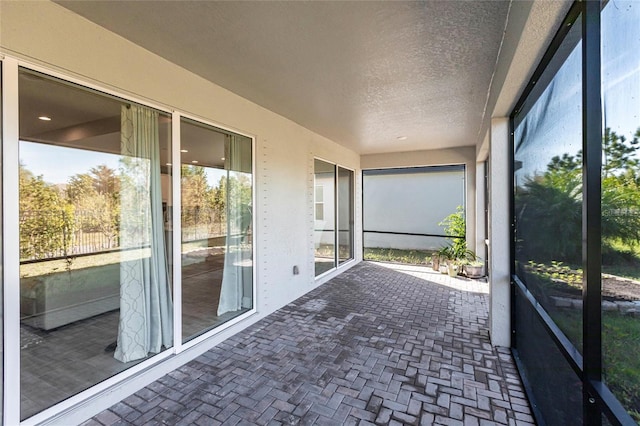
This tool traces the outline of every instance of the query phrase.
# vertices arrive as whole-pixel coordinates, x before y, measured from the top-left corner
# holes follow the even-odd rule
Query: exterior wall
[[[455,212],[458,206],[464,205],[464,171],[458,170],[375,175],[367,175],[364,182],[363,191],[366,204],[363,213],[365,231],[397,232],[423,234],[444,235],[443,227],[438,224],[448,215]],[[365,247],[395,248],[402,249],[440,249],[447,241],[442,237],[428,237],[371,233],[366,236]]]
[[[476,158],[475,147],[465,147],[460,148],[393,153],[365,155],[361,157],[361,165],[362,169],[376,169],[406,167],[411,167],[464,164],[465,166],[466,199],[465,204],[466,212],[465,212],[467,228],[467,244],[469,248],[474,250],[476,246],[476,233],[475,229],[476,217],[476,197],[475,193],[476,181]]]
[[[141,387],[314,288],[341,271],[326,274],[321,281],[314,278],[314,198],[314,157],[322,158],[356,171],[355,194],[355,261],[345,265],[350,266],[361,260],[361,232],[360,157],[355,153],[287,119],[234,94],[117,36],[52,2],[0,2],[0,52],[44,71],[77,81],[163,106],[169,111],[175,111],[255,137],[254,158],[255,240],[256,314],[230,327],[175,356],[170,356],[164,361],[108,389],[98,398],[89,399],[91,390],[62,403],[70,410],[56,418],[63,409],[54,407],[36,416],[38,421],[51,419],[64,424],[77,423],[116,402]],[[17,416],[8,414],[5,424],[13,424]],[[292,275],[293,265],[299,267],[300,275]],[[19,333],[18,329],[7,327],[6,333]],[[18,247],[6,247],[10,252]],[[17,407],[4,406],[10,411]],[[6,281],[7,286],[16,285]]]

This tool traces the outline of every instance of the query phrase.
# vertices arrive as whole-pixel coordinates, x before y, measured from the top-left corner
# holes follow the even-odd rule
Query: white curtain
[[[159,144],[158,113],[148,108],[132,105],[123,106],[121,112],[121,148],[122,160],[120,232],[121,247],[132,250],[123,251],[120,266],[120,313],[117,345],[114,357],[120,361],[127,362],[147,357],[151,353],[158,353],[162,346],[171,347],[173,339],[172,306],[165,246],[162,205]]]
[[[226,135],[225,152],[227,174],[226,185],[226,203],[227,225],[226,245],[221,293],[217,312],[218,316],[228,312],[238,311],[244,307],[250,307],[251,294],[248,293],[252,275],[251,245],[247,240],[249,231],[252,221],[252,214],[250,200],[250,179],[242,179],[247,177],[245,173],[250,161],[250,151],[243,149],[247,142],[240,136]]]

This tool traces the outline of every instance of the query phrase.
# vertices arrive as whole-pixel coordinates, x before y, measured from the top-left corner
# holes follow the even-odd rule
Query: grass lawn
[[[66,259],[48,260],[23,264],[20,265],[20,278],[37,276],[60,272],[76,270],[91,267],[117,263],[126,260],[132,260],[150,256],[149,248],[143,249],[130,250],[106,253],[101,253],[93,255],[85,256],[70,257],[69,263]]]
[[[364,259],[371,261],[389,262],[410,264],[414,264],[416,265],[421,264],[423,265],[427,263],[427,258],[430,257],[436,250],[407,250],[384,248],[364,248]]]
[[[636,421],[640,423],[640,355],[640,318],[622,315],[617,312],[603,312],[603,340],[604,378],[609,387]],[[550,313],[553,319],[569,338],[580,350],[582,346],[582,323],[581,318],[582,312],[578,310],[560,310]]]

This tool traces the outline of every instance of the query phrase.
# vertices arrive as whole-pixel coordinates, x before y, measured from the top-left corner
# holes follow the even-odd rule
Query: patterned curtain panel
[[[249,240],[249,233],[252,222],[251,189],[251,181],[250,177],[251,169],[251,149],[250,140],[239,136],[227,135],[225,143],[225,152],[227,175],[227,232],[222,285],[217,315],[232,312],[251,307],[250,287],[252,282],[252,246]]]
[[[122,164],[120,236],[123,250],[120,271],[120,312],[117,347],[113,357],[123,362],[128,362],[146,357],[172,345],[173,335],[172,306],[163,225],[158,122],[158,113],[148,108],[126,104],[121,111],[121,152],[123,156]]]

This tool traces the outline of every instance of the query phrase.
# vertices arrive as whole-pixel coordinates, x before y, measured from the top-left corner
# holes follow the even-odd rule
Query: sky
[[[36,176],[42,175],[45,182],[53,184],[61,184],[68,183],[70,177],[82,173],[88,173],[91,168],[101,165],[105,165],[110,168],[118,171],[120,155],[91,151],[30,142],[20,141],[19,152],[20,162],[30,171]]]
[[[602,79],[603,101],[603,127],[609,127],[620,136],[625,136],[629,141],[640,126],[640,48],[640,2],[626,1],[610,1],[604,9],[602,17]],[[553,91],[549,86],[528,114],[528,140],[516,153],[516,160],[522,161],[522,169],[515,173],[521,183],[525,176],[531,176],[535,173],[543,173],[552,157],[566,153],[574,155],[582,148],[581,71],[580,44],[555,76]],[[520,124],[516,130],[516,140],[524,127]]]
[[[100,165],[104,165],[118,172],[120,155],[58,146],[32,142],[20,141],[20,162],[36,176],[42,175],[45,182],[52,184],[66,184],[72,176],[83,173],[88,173],[91,169]],[[205,172],[209,185],[216,187],[222,177],[226,177],[226,170],[206,167]]]

